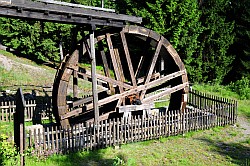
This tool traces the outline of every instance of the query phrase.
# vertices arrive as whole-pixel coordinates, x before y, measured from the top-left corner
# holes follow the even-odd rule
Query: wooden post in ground
[[[96,61],[95,52],[94,35],[95,27],[96,26],[92,25],[92,30],[90,32],[90,48],[91,56],[90,54],[91,60],[91,69],[92,85],[93,102],[94,113],[95,119],[95,124],[98,124],[99,119],[99,115],[98,100],[97,86],[96,69]]]
[[[20,87],[17,91],[16,96],[16,110],[14,114],[14,141],[20,153],[20,165],[23,166],[25,165],[25,162],[23,152],[25,147],[25,143],[24,134],[25,134],[24,115],[25,103],[23,94],[21,89]]]

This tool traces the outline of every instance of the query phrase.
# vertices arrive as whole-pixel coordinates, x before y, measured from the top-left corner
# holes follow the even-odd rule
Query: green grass
[[[11,90],[15,90],[21,86],[24,90],[28,87],[32,87],[34,89],[38,89],[42,87],[42,86],[51,85],[53,84],[54,78],[56,71],[55,69],[50,68],[46,66],[39,65],[31,61],[24,58],[17,57],[10,53],[1,50],[0,53],[4,55],[10,59],[12,64],[10,70],[7,70],[0,66],[0,74],[1,72],[0,79],[0,90],[4,90],[8,89]]]
[[[12,122],[4,122],[0,121],[0,134],[12,133],[13,135],[14,131],[14,126]]]
[[[203,131],[190,132],[183,135],[168,137],[162,137],[156,140],[146,141],[121,145],[120,149],[116,149],[110,148],[98,150],[91,152],[84,151],[70,154],[71,155],[57,155],[50,157],[44,161],[37,161],[41,166],[45,165],[52,166],[58,165],[62,166],[73,165],[135,165],[133,166],[141,165],[145,166],[158,165],[192,165],[197,166],[216,165],[220,166],[229,165],[249,165],[250,161],[250,138],[243,138],[240,125],[235,126],[217,127]],[[249,121],[250,104],[250,100],[239,100],[239,96],[234,92],[229,91],[226,87],[220,86],[213,87],[208,85],[196,85],[192,87],[197,90],[219,96],[238,100],[238,106],[239,116],[245,116]],[[37,165],[32,159],[28,159],[27,165]],[[165,105],[165,103],[159,103],[161,104]]]
[[[41,159],[34,160],[34,158],[30,157],[26,159],[26,165],[30,166],[34,165],[39,166],[63,166],[100,165],[133,165],[135,166],[140,165],[144,166],[165,165],[191,165],[195,166],[218,165],[243,165],[248,161],[250,154],[250,144],[246,141],[238,141],[242,135],[236,127],[230,126],[225,127],[218,127],[213,129],[202,131],[186,133],[184,136],[176,136],[141,142],[132,143],[124,145],[121,145],[119,149],[115,149],[111,147],[93,151],[84,151],[73,153],[66,155],[54,155],[45,160]]]

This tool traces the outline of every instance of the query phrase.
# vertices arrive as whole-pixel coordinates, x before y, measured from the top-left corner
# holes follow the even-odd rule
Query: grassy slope
[[[210,130],[187,133],[183,136],[178,136],[148,141],[129,144],[120,146],[120,149],[108,148],[95,151],[79,152],[68,155],[55,155],[45,160],[32,157],[26,157],[26,165],[49,166],[94,165],[250,165],[250,138],[243,137],[241,125],[237,124],[236,126],[228,126],[224,128],[215,128]],[[53,81],[55,70],[43,66],[39,66],[32,62],[22,58],[18,58],[10,54],[6,55],[15,61],[26,64],[45,69],[43,74],[42,72],[35,74],[22,68],[18,70],[13,69],[9,71],[0,68],[0,83],[2,88],[10,88],[13,84],[24,85],[32,85],[41,86],[47,83],[53,83]],[[196,85],[193,88],[207,93],[211,93],[216,95],[238,99],[238,97],[236,93],[231,92],[220,86]],[[250,119],[250,100],[239,100],[239,112],[240,116],[246,116]],[[8,130],[8,126],[12,128],[10,124],[6,123],[1,123],[0,128],[4,133]],[[0,52],[0,53],[5,54],[7,52]],[[11,74],[13,77],[10,79]]]
[[[6,70],[3,66],[0,65],[0,90],[4,90],[8,89],[11,90],[15,90],[19,87],[24,87],[22,88],[26,89],[30,87],[37,89],[38,89],[44,86],[51,86],[53,83],[54,78],[56,71],[56,70],[46,66],[40,65],[37,64],[31,61],[24,58],[17,57],[5,51],[0,50],[0,54],[4,55],[8,58],[8,62],[11,67],[10,70]]]

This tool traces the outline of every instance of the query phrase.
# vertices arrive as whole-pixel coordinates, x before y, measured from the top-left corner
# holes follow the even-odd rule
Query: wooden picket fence
[[[37,121],[52,118],[51,106],[51,102],[49,98],[45,98],[47,99],[40,99],[43,100],[39,102],[35,99],[25,100],[25,121]],[[14,113],[16,109],[16,101],[13,99],[14,100],[0,101],[0,121],[9,122],[13,122],[14,117]]]
[[[225,98],[212,95],[205,93],[200,92],[196,90],[190,89],[189,92],[188,102],[187,105],[193,107],[193,108],[204,109],[222,108],[229,108],[232,109],[237,108],[237,101],[235,100]],[[226,111],[228,109],[224,110]]]
[[[191,106],[195,108],[204,109],[215,107],[221,107],[233,105],[235,105],[238,103],[234,100],[228,99],[211,95],[194,90],[190,89],[189,93],[188,102],[188,106]],[[47,119],[51,118],[52,114],[51,102],[50,98],[47,97],[40,102],[38,103],[36,99],[26,100],[25,122],[26,121],[31,121],[35,119]],[[6,101],[0,101],[0,121],[9,121],[7,122],[13,121],[13,115],[15,111],[16,106],[15,104],[15,100],[8,100]],[[164,102],[167,100],[165,99],[160,99],[155,102]],[[229,107],[232,108],[234,107]]]
[[[190,131],[207,129],[212,127],[229,125],[230,124],[235,124],[237,119],[237,101],[218,97],[198,92],[194,90],[190,90],[187,108],[183,111],[178,110],[174,111],[167,111],[167,108],[160,108],[156,114],[152,115],[140,115],[127,118],[118,118],[101,121],[97,124],[88,122],[74,125],[67,128],[63,128],[59,126],[49,126],[37,125],[26,128],[23,140],[25,140],[25,149],[33,149],[33,152],[39,155],[48,155],[56,153],[65,153],[79,150],[88,149],[105,148],[103,147],[118,145],[126,143],[148,140],[180,134],[184,134]],[[34,119],[35,108],[39,108],[37,104],[30,101],[25,101],[26,105],[25,110],[25,120]],[[1,111],[7,109],[8,113],[1,114],[2,119],[11,121],[14,117],[10,115],[15,111],[15,102],[12,101],[12,106],[7,108],[1,107]],[[46,104],[46,110],[51,109],[50,104]],[[8,104],[1,104],[1,106],[8,106]],[[45,107],[40,106],[43,111]],[[44,118],[49,117],[45,114]]]
[[[55,153],[66,153],[85,149],[89,150],[111,146],[119,145],[127,143],[148,140],[181,134],[184,134],[190,131],[207,129],[212,127],[229,125],[236,123],[236,117],[237,105],[227,105],[229,106],[207,109],[190,108],[183,111],[175,110],[177,111],[167,111],[161,112],[157,115],[148,117],[146,116],[137,116],[130,118],[118,118],[101,121],[97,124],[91,123],[83,123],[75,125],[65,129],[59,126],[55,126],[34,128],[26,131],[26,148],[32,148],[37,155],[47,155]]]

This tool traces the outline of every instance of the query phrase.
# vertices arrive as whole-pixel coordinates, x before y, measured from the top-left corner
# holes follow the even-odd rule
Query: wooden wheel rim
[[[113,33],[109,33],[105,32],[105,34],[98,35],[95,39],[96,44],[102,40],[106,39],[111,58],[114,51],[111,38],[112,35],[117,34],[121,36],[124,52],[126,56],[127,61],[130,74],[131,75],[136,72],[131,70],[128,60],[131,63],[133,63],[129,54],[129,49],[126,49],[128,46],[126,39],[126,35],[132,35],[145,41],[149,38],[149,39],[153,41],[151,45],[156,45],[155,52],[152,58],[153,65],[148,69],[148,74],[145,78],[143,85],[137,85],[138,80],[134,80],[136,76],[131,76],[130,85],[126,82],[121,86],[122,79],[117,75],[117,71],[115,71],[116,79],[112,81],[113,85],[115,80],[115,83],[119,88],[120,93],[112,95],[106,98],[102,99],[98,101],[98,106],[104,105],[112,101],[123,98],[132,94],[140,92],[140,98],[142,103],[146,103],[164,95],[171,94],[170,105],[168,106],[172,109],[184,109],[186,104],[188,89],[188,79],[186,71],[184,65],[175,49],[173,47],[168,40],[153,31],[139,26],[127,25],[120,31]],[[74,74],[74,71],[78,71],[79,69],[78,65],[79,51],[75,50],[71,56],[65,57],[59,68],[59,69],[56,75],[53,90],[53,112],[58,122],[66,119],[72,115],[68,111],[68,107],[66,102],[67,88],[70,80],[70,76]],[[170,56],[177,67],[177,71],[167,75],[163,76],[154,82],[150,80],[157,60],[158,60],[160,52],[163,48],[169,54],[166,56]],[[172,87],[171,90],[159,93],[159,94],[153,97],[145,98],[146,89],[154,84],[164,83],[176,77],[180,77],[179,81],[172,83]],[[74,116],[76,116],[82,112],[79,108],[78,110],[74,110]],[[91,104],[86,105],[86,110],[90,110],[94,108]],[[89,51],[85,45],[83,48],[83,55]],[[114,70],[116,70],[116,67],[119,68],[117,64],[113,63]],[[117,106],[121,105],[118,100]],[[84,42],[88,44],[88,41]]]

